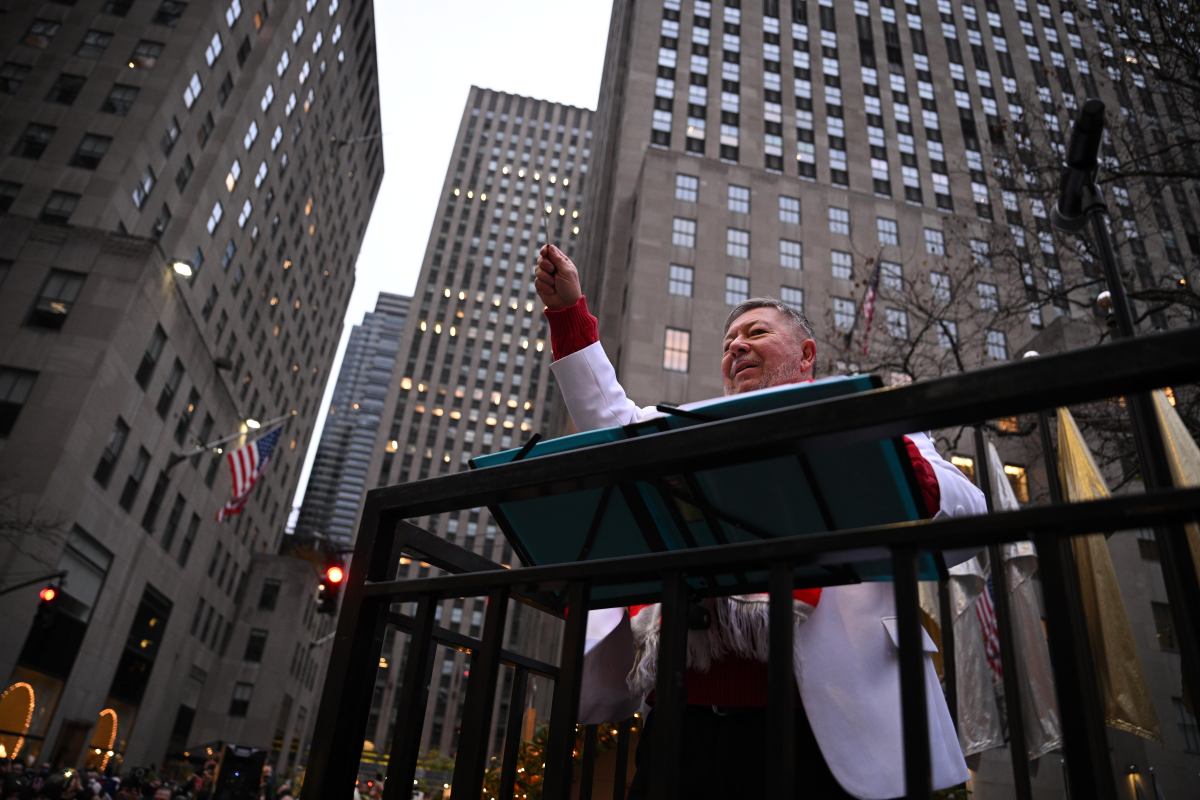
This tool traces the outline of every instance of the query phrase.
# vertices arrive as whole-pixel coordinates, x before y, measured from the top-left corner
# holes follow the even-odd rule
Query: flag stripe
[[[1002,679],[1003,671],[1000,649],[997,622],[991,597],[992,587],[992,582],[989,576],[985,589],[980,595],[975,605],[975,612],[983,634],[984,649],[986,657],[997,681]]]

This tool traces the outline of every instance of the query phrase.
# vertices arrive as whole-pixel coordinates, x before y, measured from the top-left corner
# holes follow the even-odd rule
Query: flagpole
[[[166,469],[167,471],[188,458],[242,437],[252,431],[246,430],[223,436],[206,443],[198,443],[190,450],[169,454]],[[277,426],[284,424],[297,414],[291,412],[268,420],[258,427],[259,435],[264,435],[272,430]]]

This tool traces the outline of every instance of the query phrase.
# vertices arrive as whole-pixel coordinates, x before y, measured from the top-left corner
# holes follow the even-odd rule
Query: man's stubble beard
[[[728,396],[755,390],[789,384],[801,383],[809,376],[796,365],[788,364],[762,373],[758,381],[751,385],[744,386],[743,388],[731,387],[725,390],[724,394]]]

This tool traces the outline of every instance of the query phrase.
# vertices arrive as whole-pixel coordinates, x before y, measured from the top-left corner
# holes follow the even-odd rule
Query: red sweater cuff
[[[578,351],[598,341],[598,319],[588,311],[586,297],[582,295],[574,305],[562,309],[554,310],[546,308],[544,312],[550,328],[552,353],[555,360],[559,359]]]

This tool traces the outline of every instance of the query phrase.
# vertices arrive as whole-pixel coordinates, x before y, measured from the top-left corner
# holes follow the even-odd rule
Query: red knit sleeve
[[[924,516],[931,519],[940,507],[940,488],[933,468],[920,452],[918,447],[907,435],[904,439],[904,443],[915,474],[924,508]]]
[[[588,309],[585,296],[581,296],[575,304],[566,308],[554,310],[548,308],[544,310],[550,329],[553,358],[557,360],[580,350],[598,341],[598,320]]]

